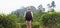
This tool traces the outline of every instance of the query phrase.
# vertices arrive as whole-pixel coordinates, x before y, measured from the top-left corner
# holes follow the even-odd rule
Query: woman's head
[[[27,11],[31,11],[31,9],[29,5],[27,8]]]

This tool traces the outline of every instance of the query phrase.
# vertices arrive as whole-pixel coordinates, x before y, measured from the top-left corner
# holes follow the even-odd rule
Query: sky
[[[41,3],[45,9],[46,8],[47,11],[47,4],[53,2],[51,1],[55,1],[56,7],[55,6],[55,11],[60,12],[60,2],[59,4],[60,0],[0,0],[0,15],[2,13],[7,14],[11,13],[11,12],[16,10],[19,9],[24,6],[24,7],[31,6],[35,6],[37,8]]]

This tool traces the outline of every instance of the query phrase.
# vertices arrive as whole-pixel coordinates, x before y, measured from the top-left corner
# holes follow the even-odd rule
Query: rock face
[[[12,12],[13,14],[17,14],[17,15],[21,14],[25,14],[23,13],[25,12],[27,8],[25,7],[20,8],[22,9],[17,9],[17,10]],[[34,6],[29,6],[31,7],[31,11],[34,11],[35,13],[36,9]]]

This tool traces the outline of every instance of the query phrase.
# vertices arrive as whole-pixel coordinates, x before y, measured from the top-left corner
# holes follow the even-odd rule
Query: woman
[[[27,10],[24,15],[26,22],[27,28],[32,28],[32,20],[33,14],[31,10],[30,11],[30,7],[27,7]]]

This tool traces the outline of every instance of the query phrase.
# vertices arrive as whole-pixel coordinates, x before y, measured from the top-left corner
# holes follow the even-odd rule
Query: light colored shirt
[[[24,17],[26,16],[26,12],[25,10]],[[33,18],[33,14],[31,10],[31,14]]]

